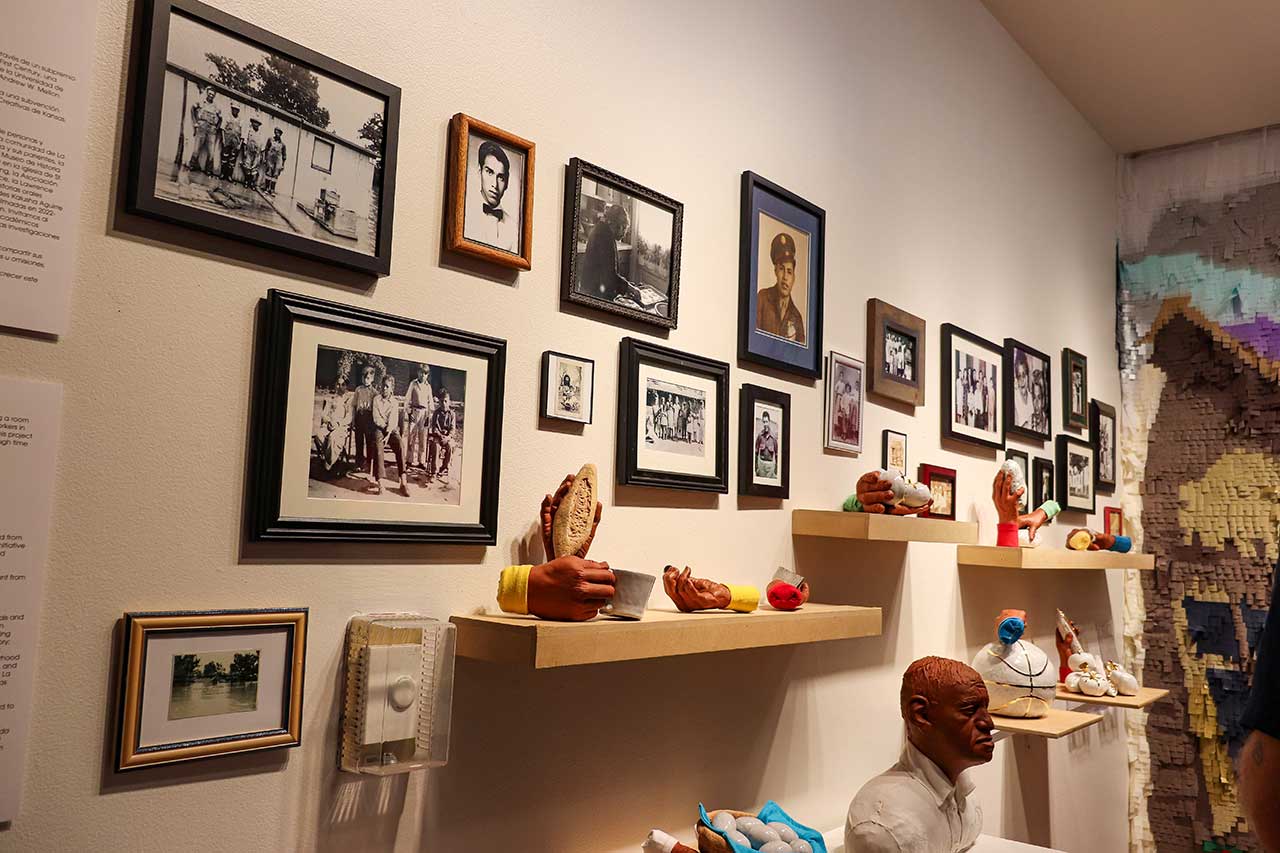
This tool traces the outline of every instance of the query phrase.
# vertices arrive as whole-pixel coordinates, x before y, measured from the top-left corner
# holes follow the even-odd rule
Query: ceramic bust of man
[[[898,762],[862,787],[850,806],[845,831],[845,853],[961,853],[970,849],[980,833],[982,822],[981,810],[966,770],[990,761],[994,750],[993,723],[988,711],[988,694],[980,674],[963,662],[937,657],[926,657],[912,663],[904,673],[899,702],[906,729],[906,742]]]

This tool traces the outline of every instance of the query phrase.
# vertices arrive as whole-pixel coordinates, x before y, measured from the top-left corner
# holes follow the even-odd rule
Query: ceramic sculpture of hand
[[[992,498],[997,510],[999,523],[1004,524],[1014,523],[1021,526],[1019,513],[1020,505],[1020,499],[1025,489],[1014,490],[1012,486],[1013,476],[1002,469],[997,474],[993,483],[993,493]]]
[[[600,522],[602,514],[602,504],[597,500],[590,531],[582,545],[569,555],[556,555],[554,548],[554,525],[556,514],[576,480],[575,475],[571,474],[566,476],[554,495],[545,495],[541,507],[541,531],[546,557],[550,559],[560,556],[574,556],[585,558]]]
[[[727,608],[731,602],[732,596],[728,586],[714,581],[691,577],[691,569],[687,566],[682,571],[669,564],[664,570],[663,581],[665,591],[681,612],[692,612],[702,610]]]
[[[861,476],[855,486],[856,497],[864,512],[879,514],[908,515],[927,511],[932,505],[932,500],[920,506],[910,507],[902,504],[890,505],[895,498],[892,482],[883,478],[880,471],[871,471]]]
[[[563,556],[532,568],[528,576],[527,606],[528,612],[541,618],[565,621],[587,621],[595,617],[606,602],[614,597],[615,578],[607,563],[590,561],[576,556]]]

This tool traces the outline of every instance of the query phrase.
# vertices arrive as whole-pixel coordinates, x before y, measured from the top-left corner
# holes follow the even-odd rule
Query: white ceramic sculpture
[[[906,478],[903,473],[894,468],[877,469],[874,473],[884,480],[890,482],[894,497],[889,506],[901,504],[906,507],[917,508],[925,505],[933,498],[930,489],[924,485]]]
[[[1087,661],[1081,661],[1079,670],[1072,672],[1065,680],[1064,684],[1069,691],[1092,697],[1097,697],[1105,695],[1116,695],[1116,690],[1103,674],[1093,669]]]
[[[1114,661],[1106,661],[1105,666],[1105,671],[1110,682],[1119,695],[1136,696],[1139,692],[1139,685],[1136,677]]]
[[[998,640],[986,645],[974,659],[972,666],[982,677],[990,694],[990,714],[1013,717],[1042,717],[1047,713],[1055,694],[1057,675],[1046,653],[1038,647],[1021,639],[1026,627],[1025,612],[1017,610],[1006,610],[1001,613],[997,626]]]

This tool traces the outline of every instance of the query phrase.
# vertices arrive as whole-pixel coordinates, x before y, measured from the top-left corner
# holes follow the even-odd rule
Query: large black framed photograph
[[[1004,448],[1004,387],[999,376],[1004,359],[1004,350],[990,341],[948,323],[941,326],[942,346],[942,417],[941,434],[945,438],[997,449]]]
[[[249,488],[250,534],[255,539],[367,540],[491,545],[496,543],[506,345],[503,340],[272,289],[266,301],[251,429],[254,442]]]
[[[1039,441],[1047,441],[1052,437],[1051,414],[1051,360],[1048,355],[1012,338],[1005,338],[1003,358],[1006,432],[1024,438]]]
[[[676,200],[575,157],[567,165],[564,216],[562,274],[562,300],[669,329],[677,326],[683,205]]]
[[[728,364],[625,336],[620,343],[617,431],[617,480],[620,484],[723,493],[728,492]]]
[[[1059,435],[1056,440],[1056,449],[1058,501],[1062,509],[1093,513],[1096,505],[1096,498],[1094,482],[1095,451],[1092,445],[1070,436]]]
[[[149,0],[138,5],[145,18],[127,205],[130,211],[376,275],[390,272],[400,88],[196,0]]]
[[[738,445],[739,451],[738,494],[785,499],[789,497],[790,453],[790,394],[750,384],[745,384],[740,388]]]
[[[1086,356],[1065,347],[1062,352],[1062,387],[1063,409],[1063,428],[1077,431],[1089,428],[1087,361]]]
[[[823,283],[825,243],[825,210],[748,170],[742,174],[740,253],[739,358],[811,379],[822,375]]]
[[[1095,469],[1094,477],[1096,490],[1101,493],[1110,494],[1114,492],[1117,482],[1117,445],[1118,427],[1116,409],[1112,406],[1095,399],[1090,401],[1090,428],[1091,442],[1096,452]]]

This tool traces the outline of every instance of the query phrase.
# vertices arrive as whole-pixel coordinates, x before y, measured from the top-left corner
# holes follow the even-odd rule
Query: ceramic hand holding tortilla
[[[597,500],[598,488],[598,475],[594,465],[589,463],[581,468],[577,475],[567,475],[553,495],[546,495],[541,506],[541,532],[547,559],[566,556],[586,557],[602,515],[602,504]]]

